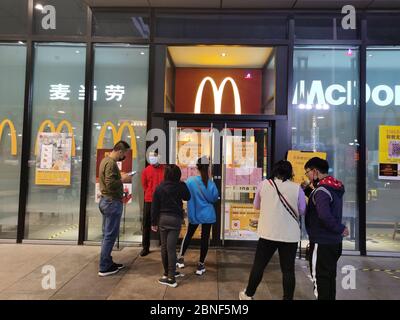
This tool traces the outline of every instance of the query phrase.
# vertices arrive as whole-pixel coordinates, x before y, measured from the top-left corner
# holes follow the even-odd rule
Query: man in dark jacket
[[[335,300],[336,294],[336,282],[337,262],[341,255],[342,251],[342,238],[348,236],[348,230],[346,226],[342,224],[342,215],[344,188],[342,182],[328,175],[329,165],[327,161],[317,157],[314,157],[307,162],[304,167],[306,171],[305,174],[316,187],[310,194],[305,219],[306,227],[310,243],[310,253],[309,258],[311,273],[314,284],[314,293],[318,300]]]

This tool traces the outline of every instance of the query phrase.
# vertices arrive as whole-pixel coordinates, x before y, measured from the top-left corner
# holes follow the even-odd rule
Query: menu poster
[[[96,175],[95,198],[95,202],[99,204],[101,196],[99,178],[99,169],[101,161],[111,153],[113,149],[97,149],[96,164]],[[125,160],[121,162],[117,162],[118,167],[122,173],[123,172],[128,173],[132,171],[132,152],[127,152]],[[123,188],[125,196],[124,195],[123,202],[126,203],[132,203],[132,183],[124,183]]]
[[[379,174],[378,178],[384,180],[400,180],[400,126],[379,126]]]
[[[257,232],[259,215],[259,210],[255,209],[252,204],[238,203],[230,203],[225,206],[225,218],[226,216],[225,225],[225,239],[232,240],[258,240]]]
[[[35,183],[37,185],[46,185],[69,186],[71,183],[71,172],[72,134],[67,133],[45,132],[40,132],[38,135],[38,139],[39,151],[36,158]]]
[[[318,157],[324,159],[326,159],[326,153],[324,152],[301,151],[297,150],[289,150],[287,158],[288,161],[292,164],[294,176],[293,181],[299,184],[300,184],[305,181],[306,178],[305,173],[304,166],[308,160],[309,160],[314,157]]]

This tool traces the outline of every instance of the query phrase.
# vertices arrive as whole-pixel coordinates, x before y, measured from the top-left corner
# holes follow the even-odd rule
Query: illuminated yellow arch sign
[[[241,114],[241,104],[239,91],[237,86],[234,80],[230,77],[226,77],[221,83],[219,87],[217,87],[216,82],[210,77],[205,77],[201,82],[198,88],[196,96],[195,104],[194,113],[199,114],[201,110],[201,104],[204,87],[207,82],[210,82],[213,91],[214,101],[214,114],[221,114],[222,102],[222,97],[226,83],[230,82],[232,86],[234,95],[235,114]]]
[[[0,124],[0,142],[1,142],[3,131],[6,125],[8,125],[10,131],[11,147],[11,155],[16,156],[17,154],[17,136],[16,132],[15,127],[12,121],[8,119],[4,119]]]
[[[101,129],[99,136],[97,145],[97,149],[103,149],[104,141],[106,132],[108,128],[111,128],[112,132],[113,140],[114,144],[121,140],[122,140],[122,136],[125,128],[127,128],[129,132],[131,141],[132,157],[133,159],[137,157],[137,150],[136,137],[134,129],[132,125],[128,122],[123,122],[117,130],[113,123],[109,121],[108,121],[106,122],[105,122]]]
[[[49,127],[51,132],[55,132],[60,133],[63,129],[64,125],[67,129],[68,133],[72,135],[72,156],[75,156],[76,152],[75,143],[74,133],[73,132],[73,128],[70,122],[66,120],[63,120],[58,124],[57,129],[54,124],[51,120],[44,120],[39,127],[38,134],[39,136],[39,133],[44,132],[45,127]],[[38,139],[36,139],[35,151],[35,155],[37,155],[39,146],[38,145]]]

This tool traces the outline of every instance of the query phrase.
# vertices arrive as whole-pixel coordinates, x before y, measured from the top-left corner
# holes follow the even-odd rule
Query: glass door
[[[258,241],[257,230],[259,215],[259,210],[254,209],[253,203],[257,187],[260,182],[267,177],[269,166],[270,157],[268,152],[269,142],[269,128],[237,127],[230,127],[226,124],[222,135],[223,141],[222,146],[223,150],[222,173],[222,196],[221,203],[222,209],[221,234],[221,240],[224,245],[226,240],[253,241]]]

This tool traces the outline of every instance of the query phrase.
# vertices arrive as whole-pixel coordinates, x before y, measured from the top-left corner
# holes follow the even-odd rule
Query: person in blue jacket
[[[214,204],[218,199],[219,196],[217,188],[214,182],[210,179],[209,160],[207,157],[200,157],[197,162],[197,168],[199,175],[190,177],[186,182],[186,183],[191,194],[191,197],[187,204],[189,225],[188,226],[187,232],[181,245],[181,248],[177,263],[178,268],[184,268],[184,255],[197,228],[201,223],[201,244],[200,257],[196,272],[197,275],[202,275],[206,271],[204,262],[208,251],[208,249],[211,227],[216,221],[216,214]]]

